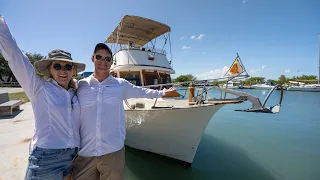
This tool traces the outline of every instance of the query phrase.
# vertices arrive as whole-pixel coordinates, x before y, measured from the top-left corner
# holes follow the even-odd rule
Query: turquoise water
[[[250,103],[246,103],[235,105],[227,105],[222,108],[213,116],[206,129],[193,163],[191,167],[187,167],[179,163],[157,155],[137,150],[127,147],[126,152],[126,179],[135,180],[181,179],[188,180],[202,179],[255,180],[320,180],[320,93],[314,92],[292,92],[286,91],[284,95],[282,106],[279,114],[264,114],[241,112],[233,111],[236,109],[246,109],[251,107]],[[241,90],[252,94],[264,100],[268,92],[264,90]],[[280,92],[276,91],[271,96],[267,104],[272,105],[276,104],[279,100]],[[221,93],[215,92],[210,96],[219,97]]]

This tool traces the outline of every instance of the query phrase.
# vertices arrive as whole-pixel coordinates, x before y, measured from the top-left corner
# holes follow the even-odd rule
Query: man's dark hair
[[[103,49],[107,50],[110,55],[112,56],[112,51],[111,50],[106,44],[102,43],[98,43],[95,48],[94,51],[95,54],[98,50]]]

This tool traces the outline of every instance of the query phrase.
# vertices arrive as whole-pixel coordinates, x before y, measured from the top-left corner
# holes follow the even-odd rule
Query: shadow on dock
[[[4,120],[13,119],[18,115],[24,111],[24,109],[20,109],[20,110],[13,111],[11,116],[0,116],[0,120],[3,120],[6,119]]]

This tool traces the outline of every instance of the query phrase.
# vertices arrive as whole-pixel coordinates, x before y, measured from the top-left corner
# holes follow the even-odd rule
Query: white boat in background
[[[241,82],[235,82],[231,81],[226,84],[224,84],[220,87],[224,88],[231,89],[239,89],[240,83]]]
[[[292,86],[286,89],[289,91],[299,91],[314,92],[320,92],[320,85],[318,84],[307,84],[309,85],[299,86]]]
[[[186,98],[177,92],[167,94],[166,97],[155,99],[137,98],[133,98],[123,101],[126,114],[126,137],[125,144],[130,147],[137,149],[154,153],[182,161],[188,164],[192,163],[198,148],[201,139],[207,125],[216,112],[226,104],[243,102],[243,99],[213,100],[209,101],[204,87],[202,93],[196,94],[194,86],[189,86],[189,97]],[[165,45],[170,43],[170,27],[165,24],[149,19],[136,16],[126,15],[106,40],[105,43],[111,43],[111,49],[115,52],[113,56],[114,63],[111,68],[110,72],[114,77],[123,78],[138,86],[157,89],[168,88],[174,84],[180,83],[171,83],[171,74],[175,73],[172,67],[172,61],[167,59],[167,54],[164,48],[158,51],[155,47],[155,38],[162,36]],[[229,74],[231,78],[237,77],[241,77],[242,68],[235,62],[230,69]],[[264,112],[275,113],[268,109],[258,104],[256,107]],[[241,94],[242,98],[248,96],[248,94]],[[147,46],[148,43],[152,45]]]
[[[297,91],[314,92],[320,92],[320,33],[319,36],[319,67],[318,71],[319,75],[318,76],[318,84],[307,84],[299,82],[294,82],[292,81],[289,83],[294,84],[286,89],[289,91]]]
[[[320,92],[320,84],[307,84],[300,82],[293,81],[289,81],[290,84],[288,88],[286,89],[289,91],[297,91],[314,92]]]
[[[275,86],[274,85],[262,84],[257,84],[250,86],[255,89],[266,90],[270,90],[274,88]]]

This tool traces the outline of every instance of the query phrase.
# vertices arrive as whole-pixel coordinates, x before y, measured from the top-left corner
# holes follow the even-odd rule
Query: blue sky
[[[319,58],[320,6],[320,0],[237,0],[185,1],[177,0],[173,1],[165,0],[159,1],[145,0],[137,1],[131,0],[125,1],[121,0],[115,1],[99,1],[93,0],[89,1],[63,0],[48,1],[40,0],[0,0],[0,14],[4,16],[10,29],[21,49],[27,52],[36,52],[44,55],[52,49],[61,48],[70,51],[74,59],[87,63],[87,71],[93,71],[93,65],[90,59],[95,44],[105,40],[118,24],[124,15],[128,14],[141,16],[169,24],[172,30],[171,37],[173,67],[177,73],[173,77],[183,74],[190,73],[201,78],[211,77],[221,75],[231,64],[238,53],[249,74],[253,76],[262,76],[275,79],[284,74],[289,77],[305,74],[318,75]]]

